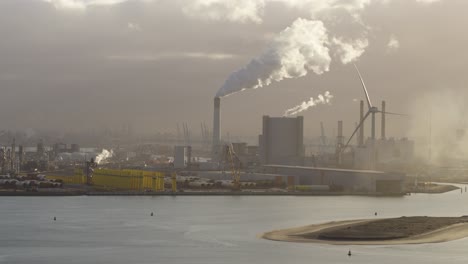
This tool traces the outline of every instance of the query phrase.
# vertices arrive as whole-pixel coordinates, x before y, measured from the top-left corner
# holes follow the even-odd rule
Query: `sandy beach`
[[[384,227],[393,224],[395,230],[395,222],[406,218],[378,219],[368,219],[341,221],[325,223],[272,231],[262,234],[261,237],[265,239],[277,241],[305,243],[317,243],[337,245],[388,245],[411,244],[436,243],[451,241],[468,237],[468,222],[465,222],[466,217],[460,218],[447,218],[447,220],[439,218],[432,220],[432,218],[426,218],[429,223],[429,227],[432,227],[430,221],[436,221],[435,230],[424,232],[409,224],[403,228],[410,231],[403,233],[392,233],[393,230],[386,230],[383,232],[367,232],[363,231],[367,227],[381,223]],[[347,232],[354,229],[361,229],[357,232]],[[453,219],[461,219],[461,221],[453,221]],[[402,228],[399,222],[398,229]],[[338,234],[343,234],[343,237],[339,237]],[[353,239],[353,235],[356,235],[356,239]]]

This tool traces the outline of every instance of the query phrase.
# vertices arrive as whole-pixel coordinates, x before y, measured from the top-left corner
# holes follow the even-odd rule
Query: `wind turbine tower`
[[[358,130],[360,131],[359,138],[359,144],[362,146],[364,143],[364,123],[367,118],[371,114],[371,140],[375,140],[376,136],[375,131],[375,113],[382,113],[382,123],[381,125],[382,131],[381,131],[383,140],[385,137],[385,114],[404,116],[406,115],[396,113],[386,112],[386,105],[384,100],[382,103],[382,110],[380,110],[375,106],[371,102],[367,89],[361,74],[357,66],[354,63],[354,66],[357,72],[362,85],[363,90],[365,95],[368,108],[368,111],[363,116],[364,110],[364,103],[365,102],[361,101],[360,108],[360,122],[356,128],[347,142],[345,146],[342,150],[344,151],[347,147],[354,136]]]

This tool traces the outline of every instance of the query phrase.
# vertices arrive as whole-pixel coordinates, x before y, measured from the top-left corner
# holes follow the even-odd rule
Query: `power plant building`
[[[260,160],[262,164],[291,165],[303,165],[304,161],[303,127],[303,117],[301,116],[293,118],[285,117],[275,117],[263,116],[263,124],[262,135],[259,136]]]

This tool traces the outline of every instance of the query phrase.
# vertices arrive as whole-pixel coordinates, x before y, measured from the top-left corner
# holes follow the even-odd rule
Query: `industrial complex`
[[[381,194],[405,194],[405,173],[394,169],[412,161],[414,143],[407,139],[398,140],[385,138],[385,119],[382,113],[382,138],[376,139],[374,133],[364,142],[364,121],[358,129],[357,145],[345,145],[342,121],[338,121],[338,134],[331,152],[329,139],[328,145],[319,146],[318,151],[308,156],[304,142],[304,117],[280,117],[262,116],[262,128],[258,136],[258,145],[252,145],[242,142],[227,142],[221,138],[221,98],[214,98],[214,118],[211,144],[200,143],[191,145],[176,143],[165,147],[148,145],[144,146],[127,146],[108,150],[100,148],[82,148],[77,144],[57,143],[47,147],[42,141],[35,147],[24,147],[13,140],[11,145],[0,149],[1,180],[0,185],[4,191],[25,192],[50,192],[103,193],[186,194],[190,193],[265,194]],[[187,139],[182,143],[190,143]]]
[[[335,140],[325,135],[322,123],[299,116],[291,117],[275,117],[266,115],[260,120],[262,127],[258,134],[258,144],[248,144],[244,142],[233,142],[221,136],[221,97],[214,97],[213,124],[212,132],[202,123],[200,140],[192,139],[187,125],[183,124],[183,141],[178,125],[177,138],[157,143],[122,144],[82,149],[78,144],[66,144],[59,142],[49,145],[41,141],[35,147],[18,145],[14,137],[10,137],[11,145],[0,148],[0,188],[5,191],[22,192],[45,192],[110,193],[169,194],[193,193],[242,194],[349,194],[392,195],[405,193],[405,168],[411,166],[414,159],[414,142],[408,139],[395,139],[386,135],[386,116],[399,114],[386,112],[386,102],[382,101],[381,110],[372,104],[361,76],[358,70],[366,99],[360,102],[360,108],[356,110],[357,125],[350,137],[343,134],[344,121],[337,120],[337,131]],[[321,125],[322,134],[313,149],[305,143],[304,122],[311,122]],[[381,116],[380,137],[376,136],[376,116]],[[365,137],[366,120],[370,117],[370,137]]]

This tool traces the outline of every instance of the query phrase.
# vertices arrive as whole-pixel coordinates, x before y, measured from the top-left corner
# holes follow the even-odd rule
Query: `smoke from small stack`
[[[294,107],[287,110],[286,111],[283,116],[286,117],[294,115],[304,111],[310,108],[319,104],[330,104],[332,97],[333,99],[333,95],[331,95],[329,91],[326,91],[324,95],[319,94],[316,100],[312,97],[308,100],[310,101],[305,101],[298,105]]]
[[[109,150],[103,149],[102,152],[97,155],[96,154],[95,161],[98,165],[99,164],[105,160],[113,156],[113,150],[107,151]]]

